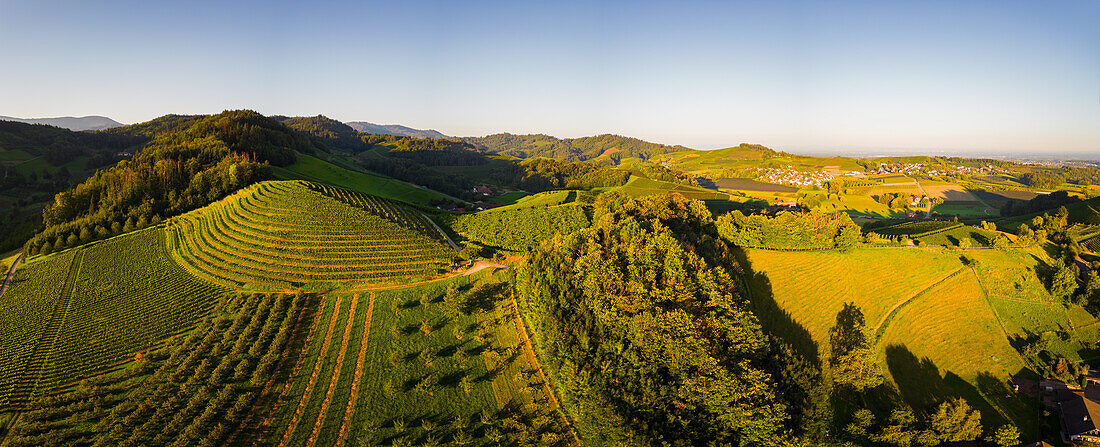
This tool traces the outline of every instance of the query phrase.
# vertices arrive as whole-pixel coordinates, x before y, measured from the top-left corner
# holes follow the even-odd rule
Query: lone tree
[[[1048,289],[1052,296],[1061,300],[1065,300],[1071,296],[1078,287],[1077,279],[1078,275],[1078,271],[1076,265],[1068,265],[1063,262],[1055,261],[1055,270],[1050,279]]]
[[[1019,432],[1016,426],[1011,424],[1006,424],[995,430],[989,437],[989,441],[1001,447],[1009,447],[1019,445]]]
[[[873,388],[881,384],[883,380],[879,367],[874,359],[867,333],[865,318],[860,308],[853,303],[845,303],[841,311],[837,314],[836,323],[830,332],[830,351],[829,363],[831,367],[834,382],[843,386],[849,386],[857,390]]]

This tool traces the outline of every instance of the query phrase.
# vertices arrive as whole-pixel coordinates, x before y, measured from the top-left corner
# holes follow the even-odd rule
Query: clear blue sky
[[[0,0],[0,115],[28,117],[101,114],[129,124],[169,113],[209,113],[245,107],[267,114],[311,115],[433,128],[452,135],[541,132],[568,138],[609,132],[705,149],[754,142],[782,149],[904,148],[1022,152],[1100,150],[1100,1],[740,2],[353,2],[156,2]]]

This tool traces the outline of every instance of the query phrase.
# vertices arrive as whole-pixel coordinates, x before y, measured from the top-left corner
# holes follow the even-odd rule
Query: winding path
[[[0,297],[3,293],[10,284],[12,280],[16,268],[24,256],[20,254],[13,263],[8,272],[4,282],[2,286],[0,286]]]
[[[448,244],[456,251],[460,251],[460,247],[435,223],[432,219],[422,212],[421,211],[421,216],[429,222],[445,239]]]
[[[883,335],[896,314],[900,309],[926,293],[933,288],[963,272],[968,267],[961,267],[946,276],[922,289],[911,296],[895,304],[883,317],[876,326],[874,330],[875,337],[874,339],[876,343],[880,340]]]

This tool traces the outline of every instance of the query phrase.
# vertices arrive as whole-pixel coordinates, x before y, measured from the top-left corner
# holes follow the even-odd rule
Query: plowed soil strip
[[[293,433],[304,411],[310,397],[318,375],[324,363],[324,358],[330,344],[334,328],[338,319],[342,297],[338,297],[322,346],[315,361],[313,370],[293,416],[279,444],[279,447],[285,446]]]
[[[338,438],[335,444],[336,447],[341,447],[345,441],[349,430],[349,425],[354,412],[358,395],[367,345],[373,311],[374,292],[370,292],[369,297],[367,313],[365,317],[364,327],[362,335],[349,399],[345,411],[344,417],[340,429]]]
[[[331,378],[323,401],[311,434],[307,441],[307,447],[313,447],[316,441],[324,422],[325,417],[331,402],[332,397],[339,379],[344,358],[347,350],[348,342],[348,338],[353,327],[357,304],[359,298],[359,294],[354,294],[344,331],[334,370]]]

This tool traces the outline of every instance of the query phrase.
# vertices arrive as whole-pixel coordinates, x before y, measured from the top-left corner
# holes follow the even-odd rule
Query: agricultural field
[[[530,195],[529,193],[521,191],[511,191],[499,195],[491,196],[485,200],[486,202],[494,204],[505,205],[510,205]]]
[[[497,281],[492,275],[483,275],[472,281],[465,277],[407,289],[325,297],[291,379],[281,391],[270,422],[253,434],[262,445],[493,445],[502,441],[530,445],[536,441],[572,443],[572,431],[560,414],[536,361],[506,284]]]
[[[416,210],[391,201],[338,188],[298,181],[258,183],[209,206],[172,219],[168,223],[168,244],[174,258],[195,275],[234,289],[265,291],[346,289],[386,283],[415,281],[433,277],[449,269],[454,252],[427,216]]]
[[[880,328],[878,347],[885,368],[905,402],[916,408],[927,408],[952,396],[962,396],[982,412],[983,423],[993,426],[1011,422],[1018,423],[1025,434],[1035,431],[1033,402],[1018,398],[1003,398],[1010,391],[1004,380],[1025,370],[1025,362],[1010,344],[997,318],[984,296],[974,271],[968,268],[914,297],[898,308],[886,328]]]
[[[958,185],[953,184],[935,185],[929,185],[922,181],[921,186],[927,195],[940,201],[949,201],[972,202],[979,201],[980,199],[964,188]]]
[[[103,445],[225,445],[241,438],[234,428],[248,422],[257,406],[271,394],[273,375],[287,362],[285,354],[294,343],[294,334],[309,324],[310,310],[316,308],[314,295],[237,295],[224,300],[188,334],[170,340],[115,372],[88,379],[54,396],[40,397],[29,404],[2,444],[6,447],[50,445],[82,446]]]
[[[299,155],[297,162],[284,168],[273,168],[277,178],[285,180],[298,179],[330,184],[362,193],[424,206],[438,200],[448,200],[461,203],[463,201],[429,189],[369,172],[350,170],[308,155]]]
[[[20,162],[28,160],[34,158],[35,156],[21,150],[8,150],[0,150],[0,162]]]
[[[897,384],[901,397],[912,405],[923,405],[948,395],[960,395],[988,410],[989,418],[996,420],[1007,415],[1026,431],[1034,427],[1020,401],[997,398],[1006,378],[1021,373],[1027,365],[1009,342],[1010,337],[1080,326],[1061,350],[1080,360],[1076,352],[1089,352],[1086,340],[1097,335],[1096,320],[1077,306],[1065,307],[1051,300],[1036,272],[1050,261],[1040,248],[966,251],[967,256],[977,259],[976,267],[963,264],[957,252],[915,248],[873,248],[856,250],[846,255],[834,252],[794,252],[747,250],[746,259],[754,275],[749,282],[751,295],[762,316],[762,324],[785,334],[795,346],[825,355],[827,349],[828,331],[845,300],[861,307],[891,381]]]
[[[956,254],[910,248],[898,247],[859,249],[846,254],[834,251],[792,252],[749,249],[746,254],[748,263],[755,274],[749,283],[754,299],[771,300],[811,335],[814,340],[826,340],[829,328],[835,323],[836,313],[841,310],[845,301],[855,301],[863,310],[869,328],[877,328],[893,306],[955,273],[963,267]]]
[[[681,194],[690,199],[709,200],[728,200],[730,195],[701,188],[676,184],[667,182],[632,176],[626,185],[618,187],[600,189],[601,193],[604,190],[616,190],[631,197],[639,197],[647,195],[660,194],[666,194],[670,192],[676,192]]]
[[[157,226],[50,255],[33,257],[17,271],[15,280],[0,300],[10,306],[9,311],[0,311],[1,325],[14,329],[4,332],[3,358],[4,380],[0,393],[5,398],[0,405],[18,408],[29,399],[64,386],[123,361],[167,338],[190,329],[209,312],[227,290],[190,275],[170,258],[164,243],[164,229]],[[9,334],[19,339],[7,340]]]
[[[932,211],[940,214],[949,215],[955,215],[961,218],[996,218],[1000,216],[999,210],[985,205],[983,202],[975,201],[945,201],[938,203],[932,207]]]
[[[969,244],[973,247],[978,247],[989,246],[996,233],[977,228],[966,226],[962,226],[956,228],[934,233],[924,236],[915,238],[925,245],[930,245],[954,247],[959,246],[962,241],[970,240]]]
[[[732,190],[754,191],[775,192],[797,192],[798,188],[789,186],[763,182],[746,178],[724,178],[714,181],[719,189]]]
[[[886,227],[870,230],[876,233],[887,236],[904,236],[914,238],[925,236],[938,232],[960,227],[964,225],[957,222],[934,220],[920,220],[916,221],[909,221]]]
[[[1002,321],[1005,331],[1012,337],[1026,337],[1030,334],[1052,333],[1057,331],[1070,330],[1070,337],[1064,340],[1056,338],[1053,348],[1058,354],[1070,359],[1095,362],[1099,353],[1081,355],[1095,348],[1095,342],[1100,340],[1100,323],[1079,306],[1061,303],[1050,295],[1037,273],[1048,269],[1051,261],[1042,249],[1035,247],[1012,250],[999,254],[992,251],[972,251],[967,254],[978,261],[977,271],[982,285],[987,292],[991,306]]]
[[[489,210],[495,212],[538,207],[554,206],[572,202],[576,200],[581,191],[569,190],[559,190],[557,191],[549,191],[526,196],[514,201],[507,205]]]

